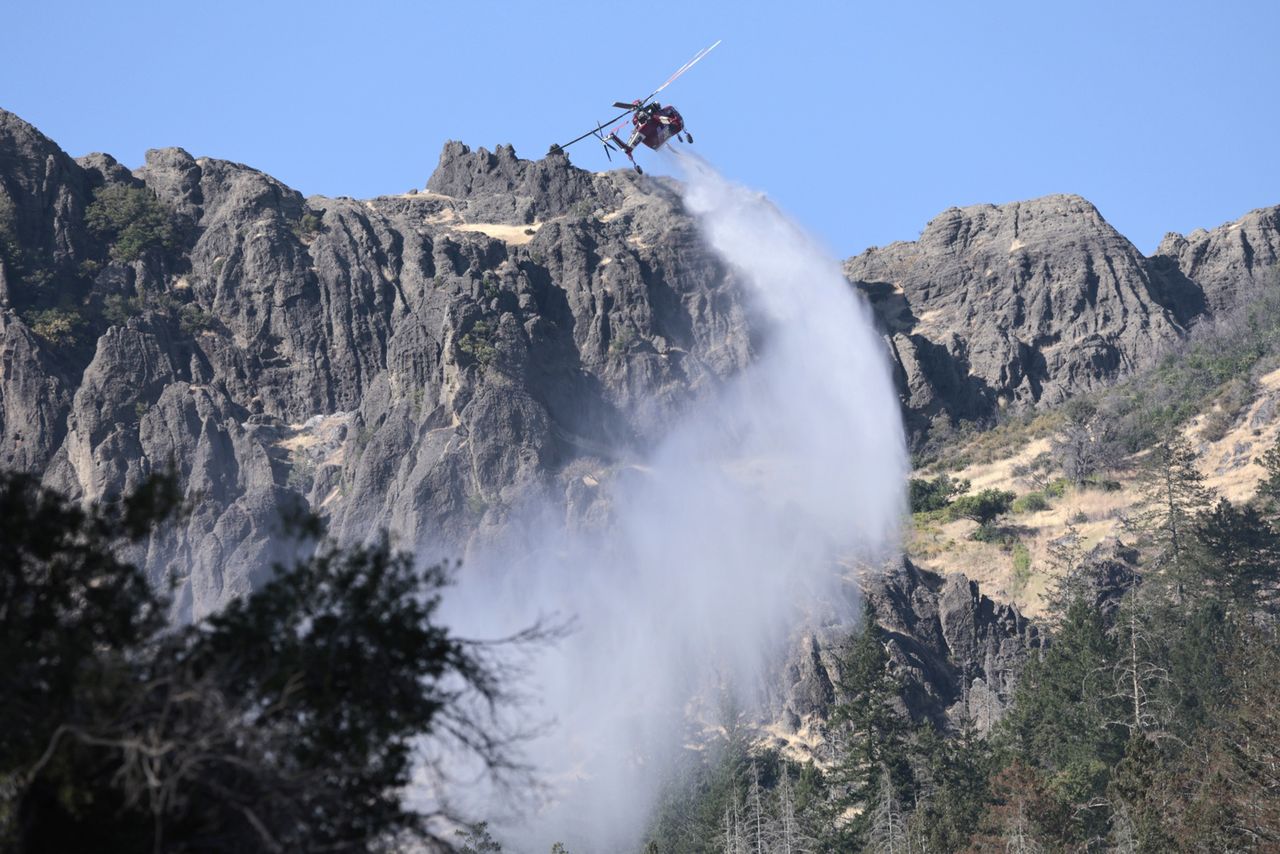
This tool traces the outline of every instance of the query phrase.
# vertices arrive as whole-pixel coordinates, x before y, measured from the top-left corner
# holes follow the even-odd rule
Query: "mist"
[[[699,157],[679,153],[684,205],[697,219],[707,245],[723,259],[749,298],[760,345],[752,365],[688,413],[646,458],[620,468],[607,483],[611,514],[603,530],[585,534],[544,523],[536,543],[507,544],[495,554],[473,556],[449,615],[462,634],[510,632],[546,613],[573,617],[575,632],[534,661],[526,687],[534,694],[524,714],[553,723],[526,751],[550,788],[540,811],[506,818],[487,808],[508,851],[545,851],[558,839],[574,852],[635,851],[672,760],[699,725],[716,723],[706,709],[719,692],[731,691],[746,710],[760,701],[770,673],[796,632],[817,615],[853,623],[853,605],[839,583],[851,562],[880,562],[896,548],[908,459],[885,345],[874,329],[869,309],[844,278],[837,263],[762,194],[730,183]]]

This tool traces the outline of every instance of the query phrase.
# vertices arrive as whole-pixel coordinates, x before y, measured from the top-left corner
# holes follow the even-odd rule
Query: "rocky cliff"
[[[846,274],[870,295],[877,307],[901,368],[901,382],[910,408],[927,419],[943,414],[975,420],[1006,406],[1021,407],[1059,402],[1075,391],[1092,388],[1143,365],[1180,336],[1181,329],[1136,249],[1107,223],[1092,205],[1076,196],[1051,196],[1026,202],[946,210],[928,224],[918,241],[869,250],[845,263]]]
[[[388,526],[410,544],[425,538],[456,554],[532,497],[549,495],[569,513],[587,513],[593,500],[587,475],[652,442],[687,402],[745,364],[751,350],[743,306],[730,276],[702,245],[676,194],[664,184],[622,172],[594,175],[572,167],[564,156],[522,162],[508,146],[491,153],[450,142],[426,191],[369,200],[307,198],[250,167],[168,149],[148,152],[145,166],[131,173],[105,154],[73,160],[13,114],[0,113],[0,295],[0,452],[6,465],[41,472],[52,486],[90,498],[119,493],[155,470],[175,466],[195,508],[190,518],[148,544],[148,564],[156,573],[176,554],[183,615],[201,615],[250,587],[281,550],[281,509],[308,506],[326,516],[333,532],[351,539]],[[141,251],[123,253],[124,236],[89,227],[92,202],[114,187],[141,188],[161,204],[172,241],[144,240]]]
[[[1242,295],[1248,295],[1255,287],[1280,286],[1275,274],[1280,265],[1280,206],[1254,210],[1237,220],[1207,231],[1199,228],[1186,236],[1175,233],[1165,235],[1152,259],[1159,269],[1172,271],[1194,283],[1203,291],[1205,303],[1210,311],[1219,312],[1234,307]]]
[[[1185,238],[1171,234],[1150,259],[1110,226],[1090,203],[1077,196],[1057,195],[1021,202],[947,210],[928,223],[919,240],[871,249],[845,263],[846,274],[873,301],[898,365],[898,381],[911,427],[919,433],[938,419],[984,421],[1001,409],[1051,406],[1078,392],[1102,386],[1154,363],[1200,318],[1228,307],[1255,282],[1274,275],[1280,255],[1280,209],[1256,211],[1235,223]]]

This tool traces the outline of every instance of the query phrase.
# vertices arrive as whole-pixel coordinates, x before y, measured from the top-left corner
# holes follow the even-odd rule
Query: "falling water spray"
[[[558,530],[525,558],[506,597],[485,590],[486,613],[517,622],[548,612],[574,615],[578,630],[539,661],[530,680],[553,727],[529,749],[551,790],[548,808],[504,827],[503,836],[510,851],[547,851],[552,840],[564,840],[571,851],[629,851],[638,845],[669,764],[686,737],[698,699],[730,686],[749,705],[792,634],[819,610],[852,621],[851,604],[840,588],[841,565],[881,560],[895,549],[908,463],[887,354],[866,305],[816,243],[760,194],[730,183],[700,158],[680,154],[685,208],[696,217],[706,242],[745,290],[759,327],[759,354],[750,366],[675,425],[651,455],[609,485],[614,519],[603,536],[573,536]]]

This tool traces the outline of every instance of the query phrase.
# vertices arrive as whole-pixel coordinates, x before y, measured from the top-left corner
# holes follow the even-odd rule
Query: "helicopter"
[[[685,129],[683,117],[673,106],[660,104],[654,98],[720,44],[720,40],[700,51],[646,98],[629,102],[614,102],[612,106],[625,110],[622,114],[599,125],[567,143],[552,145],[549,153],[555,154],[588,137],[594,136],[603,146],[610,162],[612,151],[620,150],[628,157],[637,173],[643,174],[643,170],[634,158],[633,152],[641,143],[656,151],[673,138],[691,145],[694,137]],[[633,130],[625,141],[617,134],[624,126],[629,116]],[[606,136],[602,131],[618,122]]]

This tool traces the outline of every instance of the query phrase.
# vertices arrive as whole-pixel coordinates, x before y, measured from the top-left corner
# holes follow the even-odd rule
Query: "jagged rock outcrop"
[[[864,590],[886,635],[892,670],[906,686],[902,696],[909,713],[917,719],[928,717],[938,723],[955,722],[966,715],[980,731],[985,731],[1003,715],[1024,664],[1042,642],[1039,630],[1022,616],[1015,606],[995,602],[979,592],[978,584],[957,573],[942,577],[921,569],[904,559],[901,570],[870,579]]]
[[[82,169],[50,139],[11,113],[0,109],[0,233],[13,244],[3,252],[6,278],[12,288],[15,275],[21,275],[20,267],[39,261],[42,268],[52,268],[62,272],[70,270],[90,254],[91,242],[83,223],[85,210],[89,197],[88,186]],[[11,256],[19,253],[26,257],[20,259]]]
[[[745,313],[732,277],[703,245],[675,191],[624,172],[596,175],[574,168],[563,155],[522,162],[508,146],[491,153],[449,143],[427,192],[367,200],[308,198],[250,167],[169,149],[151,151],[134,174],[103,153],[73,161],[21,119],[0,111],[0,274],[12,305],[0,318],[0,451],[7,465],[43,473],[46,483],[91,499],[121,493],[154,471],[174,466],[195,506],[191,516],[147,545],[147,565],[157,579],[171,561],[181,567],[180,616],[199,616],[243,592],[282,555],[281,510],[306,506],[321,513],[340,537],[354,540],[388,527],[410,546],[425,541],[450,557],[507,523],[533,495],[585,516],[596,511],[582,492],[585,474],[603,478],[617,459],[656,440],[689,401],[745,365],[751,354]],[[161,203],[182,243],[176,250],[153,246],[125,261],[85,225],[85,210],[101,187],[143,187]]]
[[[474,152],[461,142],[451,141],[445,145],[438,167],[427,183],[428,191],[463,201],[461,213],[468,220],[510,224],[528,224],[569,213],[575,209],[585,211],[608,206],[618,200],[617,189],[608,183],[597,182],[591,173],[568,167],[567,156],[562,152],[555,152],[538,161],[520,160],[511,145],[498,146],[492,153],[483,149]]]
[[[1232,309],[1242,296],[1252,293],[1257,287],[1280,287],[1277,271],[1280,267],[1280,206],[1253,210],[1234,222],[1224,224],[1210,231],[1198,229],[1186,236],[1171,232],[1164,237],[1151,260],[1161,273],[1194,282],[1203,293],[1207,309],[1215,313]]]
[[[1057,403],[1076,392],[1092,389],[1148,364],[1182,335],[1162,280],[1152,278],[1140,253],[1105,221],[1093,206],[1078,196],[1060,195],[1002,205],[982,205],[945,211],[927,225],[919,240],[875,248],[845,262],[845,274],[871,298],[898,360],[900,386],[917,427],[945,412],[950,418],[981,419],[1006,406],[1023,407]]]
[[[1037,627],[1022,616],[1015,606],[997,603],[982,594],[976,583],[957,573],[943,577],[919,568],[905,559],[898,565],[866,574],[860,581],[861,594],[871,604],[890,658],[890,669],[901,686],[901,711],[916,721],[929,720],[942,727],[955,726],[966,717],[978,731],[985,732],[1001,718],[1010,702],[1023,667],[1044,641]],[[845,624],[833,624],[805,633],[793,647],[777,681],[783,690],[771,711],[792,733],[807,724],[820,731],[836,696],[843,650],[852,628]]]

